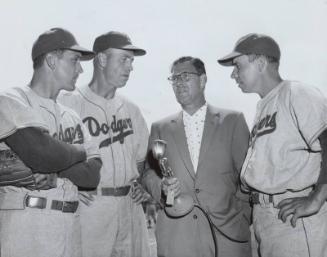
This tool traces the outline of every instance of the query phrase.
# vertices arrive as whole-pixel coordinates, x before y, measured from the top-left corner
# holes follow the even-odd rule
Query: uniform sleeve
[[[292,114],[302,136],[308,145],[308,146],[312,147],[313,143],[317,140],[319,136],[327,127],[327,100],[317,89],[301,86],[292,86],[290,94],[290,102]]]
[[[49,128],[45,125],[40,116],[34,109],[22,100],[12,97],[5,95],[0,95],[0,140],[11,135],[19,129],[29,127],[38,127],[47,130]]]
[[[137,109],[136,117],[137,115],[136,123],[136,127],[135,129],[137,138],[136,147],[137,150],[136,157],[137,162],[141,162],[145,161],[148,147],[149,133],[145,120],[139,109]]]
[[[320,134],[319,139],[322,150],[321,155],[322,153],[322,158],[320,174],[318,179],[317,184],[327,184],[327,130],[325,130]]]

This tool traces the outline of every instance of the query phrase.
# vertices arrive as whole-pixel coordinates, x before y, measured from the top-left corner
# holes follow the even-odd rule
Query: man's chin
[[[122,88],[126,86],[127,82],[128,81],[121,83],[118,87],[118,88]]]
[[[71,84],[64,89],[67,91],[74,91],[76,87],[76,85],[75,84]]]
[[[238,86],[241,90],[243,93],[248,93],[244,87],[242,85],[238,84]]]

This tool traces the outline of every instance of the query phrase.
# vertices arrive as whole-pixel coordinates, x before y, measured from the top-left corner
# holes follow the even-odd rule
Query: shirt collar
[[[102,105],[108,105],[115,106],[117,110],[118,109],[123,105],[123,102],[120,96],[116,93],[114,97],[111,99],[107,99],[103,97],[98,95],[94,92],[92,91],[88,85],[83,85],[80,89],[81,93],[89,100],[94,103],[98,103]]]
[[[198,109],[193,115],[188,114],[185,110],[182,111],[183,115],[183,118],[189,119],[192,118],[199,116],[201,117],[205,117],[207,110],[207,101],[203,106]]]

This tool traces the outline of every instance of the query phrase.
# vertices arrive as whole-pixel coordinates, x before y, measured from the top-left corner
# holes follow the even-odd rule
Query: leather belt
[[[257,192],[251,192],[249,200],[250,200],[250,204],[253,205],[260,204],[260,203],[264,204],[269,203],[273,203],[273,195],[268,195]],[[260,199],[260,195],[263,196],[264,194],[266,201]]]
[[[64,201],[52,200],[50,209],[51,208],[53,210],[57,210],[66,213],[75,213],[78,207],[79,202],[77,201]],[[47,205],[47,199],[43,197],[39,197],[31,196],[28,195],[25,199],[25,206],[31,208],[45,209]]]
[[[116,196],[114,197],[124,196],[128,195],[129,192],[131,187],[130,185],[125,185],[127,186],[117,187],[104,187],[100,188],[100,191],[102,196]],[[93,191],[90,193],[94,194],[97,194],[97,191]]]

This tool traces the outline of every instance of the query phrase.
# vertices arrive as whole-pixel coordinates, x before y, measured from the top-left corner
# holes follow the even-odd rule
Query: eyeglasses
[[[187,82],[189,81],[191,76],[189,75],[195,75],[199,76],[199,74],[194,72],[182,72],[182,73],[168,77],[168,81],[169,80],[171,84],[175,84],[179,81],[183,82]]]

